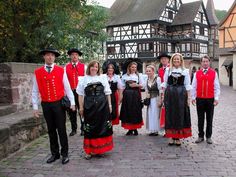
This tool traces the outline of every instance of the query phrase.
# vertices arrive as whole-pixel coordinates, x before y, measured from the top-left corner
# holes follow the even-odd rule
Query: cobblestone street
[[[83,139],[79,134],[69,138],[69,144],[70,148],[69,152],[70,158],[70,162],[63,166],[60,159],[51,164],[46,164],[46,160],[49,156],[49,148],[47,135],[42,136],[31,143],[21,150],[0,161],[0,176],[19,177],[74,177],[78,176],[85,177],[103,177],[107,176],[120,177],[142,177],[167,176],[171,177],[178,176],[184,176],[205,177],[209,176],[220,177],[232,177],[236,176],[236,118],[235,114],[236,108],[236,92],[231,88],[222,86],[222,90],[220,100],[220,104],[216,107],[215,111],[213,133],[213,144],[209,145],[205,142],[197,145],[194,142],[197,137],[197,123],[196,108],[191,106],[192,125],[193,131],[193,137],[184,140],[181,147],[171,146],[167,146],[167,140],[161,136],[153,137],[148,136],[144,126],[139,132],[139,136],[125,136],[126,131],[119,126],[114,127],[114,140],[115,146],[113,150],[102,157],[89,160],[85,160],[82,146],[83,144]]]

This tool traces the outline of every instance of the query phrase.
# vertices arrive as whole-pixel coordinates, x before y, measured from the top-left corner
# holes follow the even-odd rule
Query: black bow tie
[[[73,67],[75,68],[76,67],[76,63],[73,63]]]

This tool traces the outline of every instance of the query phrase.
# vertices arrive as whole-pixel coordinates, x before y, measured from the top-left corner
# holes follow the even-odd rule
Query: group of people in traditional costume
[[[67,52],[72,60],[62,68],[54,63],[55,59],[61,54],[55,49],[51,48],[47,48],[39,52],[44,57],[45,65],[35,70],[35,75],[33,81],[32,100],[35,117],[39,117],[38,105],[40,94],[43,113],[47,125],[50,144],[51,156],[47,159],[47,163],[51,163],[62,157],[62,164],[69,163],[68,148],[69,150],[66,128],[66,112],[68,113],[71,123],[71,129],[70,136],[74,136],[77,132],[77,113],[78,111],[81,125],[81,135],[84,136],[84,144],[85,158],[90,159],[94,156],[99,156],[104,153],[113,149],[113,126],[118,125],[120,121],[123,128],[127,130],[126,136],[138,136],[138,131],[144,124],[142,112],[143,104],[147,105],[146,118],[146,128],[149,132],[149,136],[157,136],[160,132],[164,132],[164,136],[170,139],[167,144],[181,146],[181,139],[192,136],[190,110],[190,102],[197,105],[199,135],[196,143],[204,142],[204,127],[205,113],[207,122],[206,131],[206,139],[208,144],[212,144],[212,127],[214,107],[218,104],[220,92],[220,87],[217,74],[214,70],[210,68],[210,58],[207,56],[202,57],[201,62],[202,69],[195,73],[191,84],[189,70],[184,67],[184,60],[181,54],[177,53],[170,56],[166,53],[161,53],[158,57],[160,64],[158,71],[156,66],[151,64],[146,67],[147,80],[139,71],[143,68],[140,60],[131,58],[126,60],[122,66],[123,72],[121,77],[119,66],[115,61],[106,61],[101,68],[99,61],[92,61],[86,66],[78,60],[83,53],[79,49],[73,48]],[[70,110],[63,109],[62,101],[66,95],[70,101]],[[142,99],[142,90],[145,91],[145,100]],[[61,147],[61,152],[59,147],[58,136]],[[103,74],[99,73],[102,68]]]

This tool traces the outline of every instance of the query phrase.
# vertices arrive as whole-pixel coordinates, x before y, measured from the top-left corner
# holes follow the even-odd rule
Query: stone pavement
[[[129,137],[123,135],[127,132],[118,126],[114,127],[114,138],[115,146],[114,150],[108,153],[103,157],[88,160],[83,159],[84,155],[82,147],[83,143],[83,138],[78,135],[69,138],[70,152],[70,164],[62,165],[60,159],[52,164],[46,164],[45,162],[49,155],[48,139],[46,135],[39,138],[28,145],[23,149],[5,159],[0,162],[0,177],[10,176],[11,177],[89,177],[104,177],[108,176],[119,177],[144,177],[169,176],[167,177],[181,176],[208,177],[206,176],[221,177],[236,177],[236,118],[235,114],[236,108],[236,92],[231,88],[222,86],[222,91],[220,103],[216,108],[215,112],[213,134],[213,138],[214,144],[209,145],[205,142],[197,145],[193,142],[197,137],[197,120],[195,107],[191,107],[193,133],[193,137],[184,140],[181,147],[169,147],[166,139],[160,136],[156,137],[148,137],[144,127],[139,131],[140,135],[136,137],[135,136]]]

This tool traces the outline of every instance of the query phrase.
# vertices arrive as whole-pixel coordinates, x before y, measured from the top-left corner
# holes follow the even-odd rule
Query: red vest
[[[215,75],[216,75],[214,70],[210,68],[209,68],[206,74],[203,73],[203,70],[200,70],[196,72],[197,89],[197,98],[214,98],[214,85]]]
[[[161,83],[165,82],[164,81],[164,77],[165,71],[164,67],[162,67],[158,69],[158,74],[161,79]],[[170,66],[168,64],[166,68]]]
[[[72,63],[68,63],[66,66],[66,71],[69,82],[72,90],[76,89],[76,88],[78,84],[78,77],[80,76],[84,76],[84,72],[85,66],[84,64],[77,62],[79,63],[75,66],[77,67],[73,67]]]
[[[37,82],[42,101],[47,102],[53,102],[61,100],[64,95],[64,86],[63,81],[64,69],[61,67],[54,65],[54,66],[53,70],[49,73],[45,70],[44,66],[37,69],[35,71],[36,80]]]

